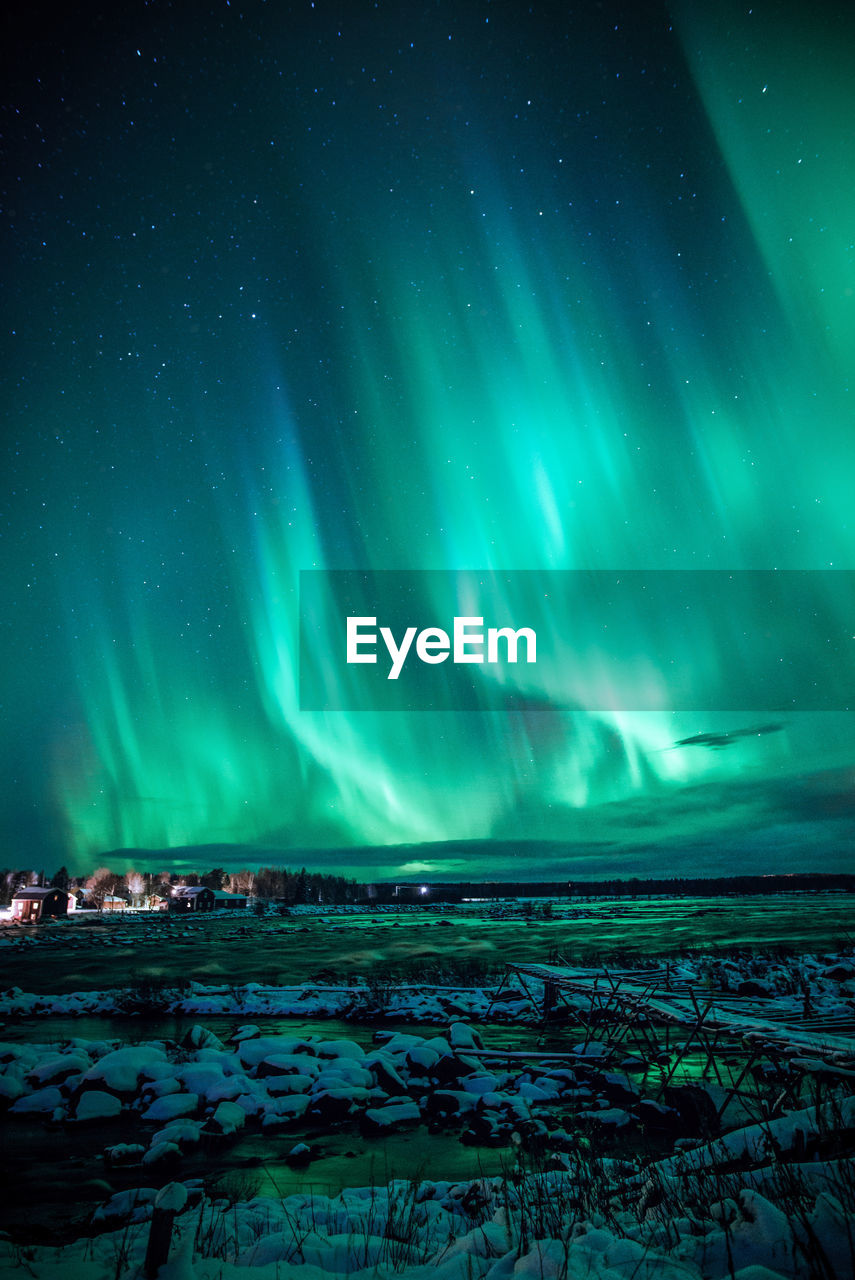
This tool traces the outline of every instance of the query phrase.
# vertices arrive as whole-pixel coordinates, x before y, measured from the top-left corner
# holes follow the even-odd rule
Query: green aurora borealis
[[[300,711],[297,662],[298,574],[305,569],[855,569],[855,432],[850,381],[855,355],[855,22],[849,4],[586,5],[491,3],[135,3],[104,12],[84,5],[51,26],[37,5],[18,18],[4,92],[5,449],[2,551],[3,862],[87,870],[113,848],[175,849],[205,843],[236,843],[235,865],[319,849],[318,869],[435,878],[851,869],[855,829],[855,723],[851,712],[575,712],[526,672],[527,710],[507,710],[507,688],[485,677],[479,710],[431,714]],[[548,625],[550,605],[534,576],[521,625]],[[855,618],[841,616],[843,665],[855,676]],[[625,635],[628,653],[646,649],[645,618]],[[430,620],[452,616],[458,601],[433,599]],[[752,662],[750,636],[733,661]]]

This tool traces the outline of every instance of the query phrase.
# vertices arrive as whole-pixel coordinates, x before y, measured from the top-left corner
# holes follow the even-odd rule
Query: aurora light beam
[[[113,15],[107,27],[83,6],[46,42],[24,14],[12,48],[4,242],[8,264],[3,673],[6,732],[0,788],[7,861],[88,868],[109,849],[236,843],[241,862],[316,847],[334,868],[392,876],[414,859],[393,846],[440,843],[416,862],[440,875],[526,874],[525,839],[554,839],[584,872],[697,869],[802,870],[851,862],[855,741],[852,713],[574,711],[556,680],[527,673],[524,710],[500,678],[483,681],[477,711],[419,714],[300,710],[298,673],[299,571],[309,569],[530,571],[533,589],[504,603],[540,634],[556,622],[545,570],[855,569],[852,236],[853,16],[844,5],[796,6],[614,5],[592,11],[444,1],[419,11],[252,4]],[[642,615],[619,637],[628,655],[655,651]],[[855,674],[855,622],[842,607],[832,619],[851,644],[838,661]],[[466,601],[440,590],[425,604],[432,616],[466,613]],[[489,840],[520,842],[515,866],[494,866]],[[681,658],[696,670],[707,660],[702,630]],[[751,665],[760,651],[740,635],[733,661]],[[595,652],[574,679],[598,678]]]

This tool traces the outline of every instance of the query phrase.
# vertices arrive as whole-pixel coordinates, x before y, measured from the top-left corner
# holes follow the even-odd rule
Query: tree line
[[[7,906],[16,892],[33,886],[53,887],[78,893],[92,907],[101,911],[112,896],[135,906],[151,905],[155,900],[168,898],[175,887],[181,885],[200,885],[265,901],[277,901],[289,906],[306,904],[341,905],[356,901],[359,891],[356,882],[345,877],[309,871],[304,867],[297,872],[281,867],[263,867],[230,872],[218,867],[204,873],[180,874],[168,871],[157,872],[132,870],[120,873],[101,866],[86,876],[72,876],[64,866],[50,875],[31,869],[0,869],[0,903]]]

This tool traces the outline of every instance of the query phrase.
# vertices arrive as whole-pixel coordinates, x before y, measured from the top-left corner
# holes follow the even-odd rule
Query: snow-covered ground
[[[749,1187],[721,1193],[698,1206],[662,1179],[639,1195],[621,1169],[589,1166],[564,1172],[529,1173],[463,1183],[427,1181],[346,1190],[335,1196],[256,1197],[246,1201],[207,1198],[199,1184],[170,1183],[158,1191],[149,1185],[104,1207],[98,1222],[108,1229],[62,1248],[2,1246],[4,1272],[53,1280],[108,1280],[142,1275],[153,1218],[175,1214],[169,1260],[157,1269],[158,1280],[242,1280],[249,1267],[258,1280],[338,1280],[390,1280],[397,1275],[412,1280],[559,1280],[567,1276],[594,1280],[770,1280],[852,1276],[851,1187],[834,1169],[824,1169],[813,1196],[802,1205],[773,1182],[762,1192]]]
[[[127,1012],[135,993],[119,990],[44,996],[13,989],[0,996],[0,1017],[31,1019],[41,1038],[11,1038],[0,1044],[0,1103],[8,1142],[35,1122],[55,1133],[57,1162],[80,1134],[99,1135],[105,1177],[126,1188],[105,1193],[81,1237],[48,1247],[39,1229],[8,1219],[11,1239],[0,1241],[0,1273],[49,1280],[119,1280],[144,1275],[150,1231],[172,1238],[159,1280],[239,1280],[249,1266],[261,1280],[406,1277],[410,1280],[503,1280],[553,1277],[775,1280],[830,1279],[855,1274],[855,1113],[853,1061],[840,1051],[811,1060],[804,1041],[812,1026],[850,1023],[855,1013],[855,967],[846,955],[715,959],[696,955],[671,964],[670,976],[697,989],[759,1002],[779,1027],[801,1020],[801,1040],[768,1060],[760,1053],[745,1080],[736,1079],[751,1051],[727,1058],[726,1078],[666,1076],[655,1038],[645,1058],[636,1042],[609,1043],[608,1030],[583,1033],[559,1055],[537,1046],[537,1011],[527,993],[512,982],[495,1002],[496,989],[347,986],[190,985],[158,992],[163,1010],[199,1019],[178,1044],[172,1040],[49,1039],[52,1017]],[[249,1132],[264,1136],[293,1165],[311,1164],[319,1137],[345,1128],[371,1143],[397,1133],[423,1144],[430,1178],[275,1197],[217,1190],[215,1180],[188,1174],[184,1166],[203,1150],[213,1172],[227,1165],[229,1149]],[[503,1174],[454,1183],[431,1163],[431,1133],[505,1151]],[[264,1020],[271,1017],[376,1019],[373,1044],[342,1036],[270,1034]],[[477,1029],[490,1009],[490,1019],[518,1027],[527,1049],[492,1051]],[[203,1022],[213,1015],[248,1019],[219,1038]],[[383,1026],[403,1021],[427,1024],[419,1035]],[[584,1014],[585,996],[572,996]]]

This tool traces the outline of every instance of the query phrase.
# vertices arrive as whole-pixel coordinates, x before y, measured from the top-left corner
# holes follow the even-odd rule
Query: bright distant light
[[[428,892],[428,886],[422,884],[419,891],[421,895],[426,895]]]

